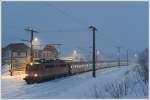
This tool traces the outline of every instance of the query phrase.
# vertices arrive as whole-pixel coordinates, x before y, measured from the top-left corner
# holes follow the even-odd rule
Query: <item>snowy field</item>
[[[86,98],[147,98],[146,94],[143,89],[147,89],[147,87],[143,88],[144,85],[142,86],[143,83],[139,80],[135,78],[136,76],[133,69],[134,69],[135,65],[131,65],[129,66],[123,66],[104,69],[103,69],[96,71],[96,78],[92,78],[92,72],[88,72],[86,73],[68,77],[63,78],[50,81],[42,83],[36,84],[27,85],[23,79],[18,77],[13,77],[3,76],[2,74],[1,86],[2,90],[1,91],[2,98],[9,99],[39,99],[60,98],[81,98],[79,99]]]

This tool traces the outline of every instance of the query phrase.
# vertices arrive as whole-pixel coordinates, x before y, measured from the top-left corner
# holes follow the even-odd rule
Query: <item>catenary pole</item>
[[[97,29],[93,26],[88,27],[92,30],[93,34],[93,72],[92,70],[93,73],[92,74],[94,78],[96,77],[95,66],[95,31],[97,31]]]
[[[33,62],[33,43],[34,37],[34,33],[39,33],[37,31],[32,29],[26,28],[25,30],[30,32],[31,36],[30,41],[30,47],[31,45],[30,52],[30,62]]]

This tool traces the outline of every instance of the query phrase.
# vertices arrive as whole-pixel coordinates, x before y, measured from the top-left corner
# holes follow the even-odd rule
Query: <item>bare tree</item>
[[[145,82],[146,84],[148,81],[148,72],[149,74],[148,70],[149,72],[148,65],[148,49],[147,47],[144,51],[139,54],[138,58],[138,62],[140,66],[136,67],[138,68],[138,72]]]

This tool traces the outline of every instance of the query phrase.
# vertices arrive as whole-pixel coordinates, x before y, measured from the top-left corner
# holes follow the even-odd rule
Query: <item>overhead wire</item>
[[[90,24],[82,19],[82,20],[78,18],[73,16],[62,9],[59,8],[51,3],[52,4],[48,3],[43,3],[49,7],[51,7],[55,8],[58,12],[67,17],[74,22],[79,24],[87,28],[85,29],[88,30],[88,28],[90,25]],[[100,25],[95,25],[96,27],[97,28],[104,32],[101,25],[99,26]],[[106,32],[109,33],[111,32]]]
[[[81,25],[88,27],[89,25],[90,24],[86,22],[82,19],[81,21],[79,18],[75,17],[70,14],[69,14],[65,11],[57,7],[51,3],[52,4],[48,3],[43,3],[49,7],[53,7],[54,8],[60,13],[65,16],[69,18],[73,21]]]
[[[89,23],[85,21],[82,19],[82,20],[78,18],[73,16],[62,9],[59,8],[51,3],[42,3],[48,7],[50,7],[54,8],[60,13],[64,16],[69,18],[69,19],[83,27],[85,28],[81,28],[67,29],[60,29],[56,30],[58,29],[54,30],[41,30],[41,29],[38,31],[42,32],[40,31],[45,32],[69,32],[73,31],[71,32],[78,31],[83,31],[81,32],[86,31],[87,31],[89,26]],[[19,27],[16,28],[16,26],[13,25],[13,30],[14,28],[15,27],[15,29],[19,29],[17,28]]]

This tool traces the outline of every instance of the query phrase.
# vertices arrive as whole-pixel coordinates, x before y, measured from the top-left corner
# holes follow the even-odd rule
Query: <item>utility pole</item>
[[[127,62],[127,67],[129,65],[128,60],[128,49],[126,52]]]
[[[95,70],[95,31],[97,31],[97,30],[94,26],[90,26],[89,29],[91,29],[93,33],[93,77],[95,78],[96,77]]]
[[[31,32],[31,37],[29,42],[30,42],[31,49],[30,50],[30,62],[33,62],[33,43],[34,37],[34,33],[38,33],[38,32],[32,29],[27,28],[27,29],[24,30]]]
[[[118,51],[117,53],[118,59],[118,66],[120,66],[120,48],[122,47],[117,47]]]
[[[13,76],[13,64],[12,66],[13,62],[13,52],[11,50],[11,64],[10,71],[10,75]]]

